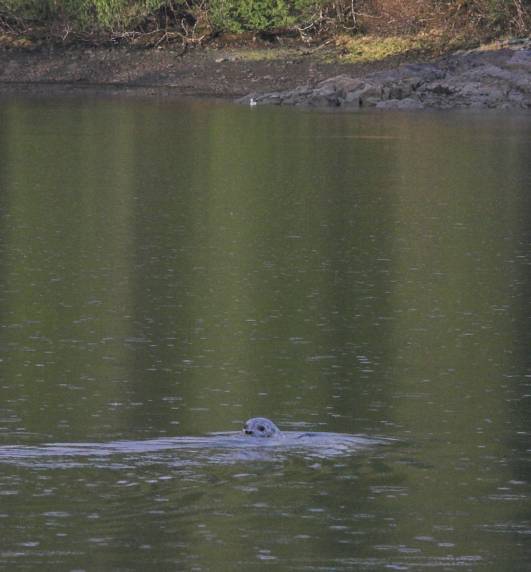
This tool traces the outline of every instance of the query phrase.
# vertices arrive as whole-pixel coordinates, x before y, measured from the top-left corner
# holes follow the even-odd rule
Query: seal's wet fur
[[[245,435],[254,437],[267,438],[273,437],[282,435],[277,426],[270,420],[266,418],[258,417],[256,418],[252,418],[246,421],[243,427],[243,431]]]

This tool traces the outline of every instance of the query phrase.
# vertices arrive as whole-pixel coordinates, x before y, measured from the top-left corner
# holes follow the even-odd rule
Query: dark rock
[[[257,103],[272,103],[287,105],[304,105],[330,107],[340,106],[351,109],[374,107],[379,109],[466,108],[529,109],[531,105],[531,51],[529,42],[523,42],[496,50],[473,50],[457,52],[434,63],[405,64],[395,69],[376,72],[363,77],[354,77],[342,75],[324,80],[314,86],[306,86],[287,91],[253,96]],[[249,103],[250,97],[240,99],[241,103]]]
[[[403,77],[417,77],[421,82],[431,81],[444,78],[446,73],[441,67],[431,64],[403,64],[399,69]]]
[[[385,101],[381,101],[375,106],[379,109],[392,109],[411,110],[422,109],[426,106],[419,100],[415,98],[408,97],[403,99],[390,99]]]
[[[506,66],[511,69],[519,69],[527,71],[529,73],[531,73],[531,49],[524,49],[518,51],[513,54],[511,58],[507,61]]]

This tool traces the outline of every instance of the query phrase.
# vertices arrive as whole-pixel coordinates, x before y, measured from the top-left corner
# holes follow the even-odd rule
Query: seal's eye
[[[256,428],[261,432],[265,431],[265,427],[262,425],[260,425]]]

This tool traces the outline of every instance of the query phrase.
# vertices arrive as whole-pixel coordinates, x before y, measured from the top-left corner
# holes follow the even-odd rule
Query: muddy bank
[[[82,47],[63,49],[22,50],[0,49],[0,95],[36,95],[92,93],[111,95],[205,96],[231,98],[246,103],[332,107],[354,109],[371,107],[383,109],[460,108],[531,109],[531,40],[521,40],[491,47],[454,53],[438,59],[426,59],[420,62],[407,55],[369,63],[342,63],[337,57],[323,58],[323,53],[300,47],[265,49],[236,48],[196,49],[183,54],[172,50]]]
[[[273,49],[195,49],[183,54],[176,51],[148,49],[76,47],[62,50],[0,50],[0,94],[36,94],[92,92],[111,94],[132,94],[191,95],[236,98],[252,92],[281,91],[288,90],[309,82],[313,84],[341,74],[359,75],[377,69],[385,69],[397,63],[392,61],[369,64],[345,64],[338,62],[328,63],[305,48]]]
[[[374,72],[363,75],[342,74],[312,85],[303,85],[293,89],[263,93],[252,93],[241,99],[241,103],[288,105],[301,105],[325,107],[341,107],[347,109],[372,108],[387,109],[421,109],[425,108],[446,109],[478,108],[493,109],[526,110],[531,109],[531,41],[522,40],[497,49],[478,49],[459,52],[428,63],[404,64],[392,69]]]

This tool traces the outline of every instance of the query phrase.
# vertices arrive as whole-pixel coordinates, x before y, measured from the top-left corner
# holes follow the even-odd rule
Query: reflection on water
[[[24,100],[0,103],[0,467],[0,568],[133,569],[148,565],[199,570],[276,565],[283,569],[527,569],[531,556],[529,437],[529,355],[531,122],[527,116],[337,114],[242,108],[211,102]],[[287,430],[392,437],[392,446],[356,447],[337,439],[302,448],[253,448],[222,436],[185,437],[239,429],[244,418],[266,414]]]

